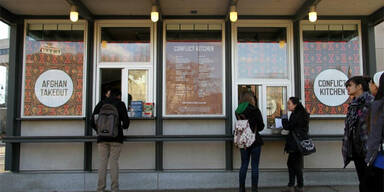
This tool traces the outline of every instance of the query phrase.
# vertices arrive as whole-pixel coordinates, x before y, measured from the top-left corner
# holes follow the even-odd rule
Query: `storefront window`
[[[293,62],[288,52],[292,51],[291,40],[289,33],[290,25],[287,23],[276,24],[272,26],[267,26],[263,23],[259,24],[256,20],[254,24],[247,22],[238,22],[237,27],[235,45],[233,45],[235,62],[234,65],[235,77],[235,84],[239,87],[234,94],[238,99],[233,101],[235,109],[239,103],[241,96],[244,91],[253,91],[257,100],[257,104],[263,115],[265,127],[261,134],[276,134],[281,132],[281,123],[279,121],[283,114],[287,114],[286,105],[288,97],[292,92],[292,74],[291,76]]]
[[[287,97],[287,92],[286,87],[276,86],[277,87],[269,86],[267,88],[267,107],[266,105],[267,113],[267,127],[270,128],[282,128],[278,125],[276,125],[276,121],[275,120],[276,118],[280,118],[285,114],[287,114],[286,103],[288,98]]]
[[[344,84],[349,77],[362,74],[360,48],[360,40],[357,24],[320,24],[316,25],[302,24],[304,77],[305,97],[305,104],[308,111],[313,115],[327,116],[332,115],[345,115],[348,107],[348,95]]]
[[[150,28],[146,27],[102,27],[101,30],[100,56],[100,61],[103,62],[150,62],[150,47],[151,49],[150,40]]]
[[[6,24],[0,21],[0,140],[6,134],[7,116],[7,110],[8,88],[8,78],[9,58],[9,43],[10,45],[9,38],[9,26]],[[0,157],[5,157],[5,145],[6,144],[1,141],[0,142]],[[6,158],[0,158],[0,173],[4,171],[5,159]]]
[[[238,72],[237,74],[239,79],[257,78],[258,79],[268,78],[287,79],[288,77],[288,62],[287,57],[288,49],[286,45],[287,40],[286,35],[286,28],[276,27],[238,27],[237,38],[238,68]]]
[[[123,69],[117,68],[103,68],[105,69],[100,69],[101,73],[101,92],[100,92],[102,101],[105,98],[108,90],[116,89],[121,90],[122,70]]]
[[[148,77],[148,70],[129,70],[128,75],[128,92],[130,96],[129,100],[147,101]]]
[[[383,71],[384,69],[384,22],[379,23],[381,24],[376,25],[374,29],[375,31],[375,38],[376,56],[376,71]]]
[[[83,83],[85,79],[85,69],[84,62],[85,44],[84,40],[85,32],[85,24],[68,24],[64,22],[62,24],[50,23],[29,23],[26,28],[25,47],[24,75],[23,86],[23,101],[22,116],[29,117],[77,116],[83,116],[84,106],[84,94],[85,88]]]
[[[101,86],[98,87],[98,99],[103,99],[106,87],[120,89],[122,93],[121,98],[123,102],[125,102],[129,110],[135,111],[135,112],[127,114],[132,117],[142,117],[144,106],[152,106],[152,110],[149,114],[154,115],[153,111],[154,91],[153,87],[154,83],[152,51],[153,47],[151,34],[152,28],[150,23],[146,24],[138,24],[145,27],[137,27],[133,24],[128,26],[122,26],[118,24],[101,23],[98,30],[99,34],[98,49],[99,47],[99,60],[97,64],[100,76],[98,77],[101,81]]]
[[[165,96],[166,100],[165,106],[165,115],[191,115],[195,116],[204,115],[222,116],[224,112],[223,98],[224,88],[223,84],[224,68],[223,57],[222,24],[167,24],[166,37],[166,46],[165,50],[166,66],[165,76],[166,90]]]

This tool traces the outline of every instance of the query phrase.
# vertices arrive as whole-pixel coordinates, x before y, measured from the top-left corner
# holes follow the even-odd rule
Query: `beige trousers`
[[[121,149],[121,145],[123,144],[116,142],[100,142],[102,143],[98,143],[99,161],[98,177],[98,181],[97,192],[105,192],[106,188],[106,179],[108,163],[108,160],[110,160],[110,165],[111,185],[111,191],[114,192],[118,192],[119,190],[119,167],[118,162],[120,155]]]

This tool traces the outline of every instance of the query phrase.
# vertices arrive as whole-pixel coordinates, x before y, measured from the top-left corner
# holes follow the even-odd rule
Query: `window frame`
[[[267,87],[286,87],[287,95],[287,99],[294,94],[295,83],[294,68],[293,35],[293,24],[291,20],[240,20],[237,22],[232,24],[232,78],[232,104],[232,111],[235,111],[238,104],[238,97],[240,93],[238,93],[238,85],[253,85],[260,86],[260,90],[258,95],[258,104],[261,111],[266,128],[260,134],[267,135],[273,134],[271,129],[267,129]],[[276,79],[256,78],[238,79],[238,60],[237,37],[237,32],[238,27],[277,27],[286,28],[286,32],[287,42],[286,41],[287,51],[288,79]],[[233,123],[236,122],[236,118],[233,114]]]
[[[155,65],[156,57],[156,24],[150,21],[146,20],[96,20],[95,23],[95,29],[94,64],[95,68],[94,73],[94,78],[96,83],[94,83],[93,106],[94,108],[101,99],[100,90],[101,92],[101,70],[109,68],[117,69],[121,69],[121,93],[128,93],[128,76],[129,70],[148,70],[147,85],[147,101],[143,102],[150,102],[155,103],[156,93],[156,75],[155,71],[157,66]],[[102,27],[148,27],[150,30],[150,60],[147,62],[101,62],[100,58],[101,32]],[[128,94],[122,94],[122,100],[128,108]],[[154,109],[154,116],[156,116]]]
[[[180,115],[170,114],[166,114],[166,105],[167,107],[166,98],[166,70],[162,70],[163,76],[163,91],[159,94],[163,94],[163,110],[162,108],[163,117],[172,118],[182,118],[186,117],[191,118],[224,118],[226,115],[226,86],[225,82],[226,78],[225,74],[226,72],[225,67],[226,63],[225,54],[226,49],[225,34],[225,25],[226,25],[224,20],[214,20],[216,19],[208,20],[186,20],[180,19],[182,20],[174,19],[176,20],[165,20],[163,24],[163,48],[162,52],[163,56],[163,69],[166,69],[167,65],[166,60],[166,51],[167,41],[166,37],[167,33],[167,24],[221,24],[222,28],[221,27],[222,41],[221,39],[222,47],[222,114],[216,114],[218,115],[210,114],[186,114]]]
[[[359,20],[319,20],[315,22],[317,23],[312,23],[306,20],[302,20],[301,22],[300,20],[300,64],[301,72],[300,70],[301,80],[301,93],[302,103],[306,109],[305,96],[305,89],[304,60],[304,51],[303,30],[303,25],[326,25],[337,24],[341,25],[346,24],[356,24],[357,26],[358,33],[359,39],[359,44],[360,48],[359,52],[360,58],[360,75],[363,75],[364,71],[363,64],[363,47],[362,40],[361,21]],[[317,114],[313,114],[310,118],[344,118],[347,116],[345,115],[336,114],[334,115],[330,114],[322,115]]]
[[[32,19],[28,19],[24,21],[23,42],[23,59],[22,80],[21,103],[22,103],[21,107],[21,111],[20,118],[37,119],[41,118],[46,119],[57,119],[58,117],[62,119],[81,118],[85,118],[86,104],[86,92],[87,70],[87,64],[88,46],[87,48],[88,42],[88,22],[85,20],[79,20],[76,24],[78,25],[80,24],[84,26],[84,30],[83,46],[84,50],[83,61],[83,80],[82,103],[82,115],[60,116],[25,116],[24,113],[25,100],[24,102],[25,94],[25,84],[26,62],[26,41],[28,26],[28,24],[54,24],[58,25],[63,24],[75,24],[69,20],[64,20]]]

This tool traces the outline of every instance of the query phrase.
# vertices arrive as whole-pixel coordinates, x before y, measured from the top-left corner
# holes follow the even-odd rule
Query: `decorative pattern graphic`
[[[100,61],[103,62],[149,62],[150,60],[150,42],[112,42],[102,41],[101,46],[101,52],[100,50],[101,56]]]
[[[63,41],[36,41],[26,37],[25,52],[26,56],[25,63],[24,102],[24,116],[82,116],[83,106],[83,69],[84,47],[84,42],[82,41],[77,42]],[[35,83],[38,77],[44,72],[53,69],[62,70],[71,77],[73,84],[73,93],[70,99],[65,104],[58,107],[48,107],[39,102],[35,94]]]
[[[313,82],[318,74],[327,69],[336,69],[341,71],[348,76],[349,72],[352,76],[361,74],[360,55],[360,49],[359,38],[356,37],[347,42],[341,41],[332,41],[322,42],[304,41],[303,46],[304,52],[303,56],[304,62],[304,72],[305,94],[305,100],[306,108],[310,114],[317,115],[341,115],[346,114],[349,100],[338,106],[333,107],[322,104],[316,97],[313,88]]]
[[[241,79],[254,78],[258,78],[262,79],[265,78],[269,78],[288,79],[287,49],[286,46],[282,46],[277,42],[246,42],[238,42],[238,78]]]

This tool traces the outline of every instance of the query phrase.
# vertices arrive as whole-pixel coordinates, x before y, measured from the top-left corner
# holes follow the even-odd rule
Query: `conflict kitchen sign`
[[[84,45],[82,41],[78,42],[72,42],[68,41],[62,42],[34,41],[27,38],[26,43],[26,56],[24,82],[24,101],[23,116],[31,117],[48,116],[83,116],[83,94],[84,90],[83,81],[83,69]]]
[[[347,91],[345,87],[345,84],[348,79],[348,77],[342,72],[338,70],[334,69],[329,69],[321,72],[316,78],[314,82],[314,91],[317,98],[322,104],[329,106],[337,106],[341,105],[346,101],[348,100],[348,96]]]
[[[223,115],[223,74],[222,51],[222,46],[221,42],[176,42],[168,41],[166,49],[166,115]]]

